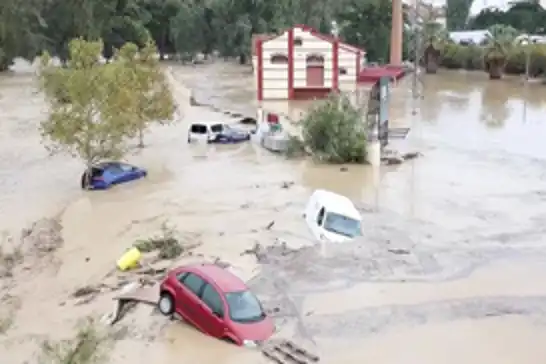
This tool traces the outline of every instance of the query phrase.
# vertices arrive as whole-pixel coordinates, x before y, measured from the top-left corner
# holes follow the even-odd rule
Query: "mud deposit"
[[[363,364],[454,363],[539,364],[546,362],[546,248],[546,202],[545,89],[537,84],[526,87],[511,79],[492,84],[485,75],[441,72],[425,81],[424,97],[415,116],[404,84],[394,92],[393,119],[413,126],[408,141],[395,147],[410,147],[423,153],[421,158],[378,170],[360,166],[318,166],[308,161],[287,161],[250,144],[231,146],[187,145],[187,125],[193,120],[234,121],[223,113],[189,105],[190,87],[203,100],[242,114],[250,112],[254,95],[249,72],[232,65],[172,66],[170,77],[181,111],[179,124],[154,128],[145,136],[146,149],[133,151],[126,160],[148,169],[149,178],[97,194],[79,191],[78,180],[82,168],[78,161],[62,156],[48,156],[39,143],[37,124],[44,115],[44,103],[34,84],[32,70],[19,64],[17,72],[0,77],[0,228],[3,232],[0,300],[0,358],[7,363],[34,363],[41,341],[71,338],[81,317],[101,318],[113,310],[112,299],[126,282],[160,277],[163,270],[182,262],[216,261],[247,280],[278,324],[277,338],[289,338],[307,347],[325,363]],[[267,363],[257,351],[235,347],[205,336],[185,324],[160,317],[152,306],[136,306],[115,327],[124,331],[110,351],[110,363]],[[356,202],[363,214],[363,237],[345,245],[314,245],[301,216],[309,194],[318,187],[347,195]],[[137,240],[156,235],[166,221],[175,229],[179,238],[190,246],[177,260],[152,260],[151,270],[120,274],[114,271],[116,259]],[[45,219],[20,233],[43,216],[57,218]]]

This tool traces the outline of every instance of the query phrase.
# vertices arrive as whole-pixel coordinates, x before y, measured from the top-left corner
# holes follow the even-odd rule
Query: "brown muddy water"
[[[148,147],[127,157],[128,161],[148,168],[150,178],[100,193],[84,193],[78,187],[82,164],[65,156],[48,156],[41,145],[36,125],[45,115],[44,100],[36,91],[32,71],[18,64],[17,72],[0,77],[0,225],[6,241],[34,219],[60,213],[64,242],[48,266],[26,264],[13,278],[2,279],[3,290],[19,302],[10,313],[13,324],[0,338],[0,357],[7,363],[32,362],[41,340],[66,338],[81,317],[110,312],[112,294],[106,294],[87,304],[76,304],[69,294],[83,285],[99,283],[114,267],[117,257],[138,238],[152,236],[165,221],[202,242],[193,259],[220,257],[248,282],[268,307],[279,307],[276,317],[280,334],[312,347],[324,362],[400,364],[415,363],[544,363],[546,359],[546,251],[546,144],[542,142],[546,133],[546,87],[538,85],[522,86],[517,79],[489,82],[483,74],[442,72],[424,80],[424,99],[413,104],[404,84],[395,91],[397,109],[393,116],[413,127],[407,141],[393,143],[395,148],[409,148],[423,152],[423,157],[400,166],[379,168],[349,166],[347,171],[306,161],[286,161],[251,144],[236,146],[189,146],[186,142],[187,123],[196,120],[228,120],[226,116],[188,105],[190,87],[198,98],[232,110],[250,112],[254,97],[250,72],[233,65],[220,64],[191,67],[173,66],[173,86],[181,108],[181,120],[177,125],[154,128],[146,137]],[[252,350],[237,348],[206,337],[183,323],[173,323],[153,313],[151,308],[141,306],[122,321],[130,333],[111,350],[111,363],[260,363],[264,360]],[[307,198],[315,188],[327,188],[355,199],[364,214],[364,238],[343,246],[314,247],[300,216]],[[281,252],[277,245],[262,262],[240,253],[258,243],[269,245],[284,240],[292,250]],[[276,222],[270,230],[264,228],[272,221]]]

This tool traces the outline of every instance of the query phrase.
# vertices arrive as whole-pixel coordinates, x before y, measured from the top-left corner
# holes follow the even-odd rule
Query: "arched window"
[[[300,37],[296,37],[295,39],[294,37],[294,46],[302,46],[303,42],[301,38]]]
[[[324,58],[322,55],[316,54],[311,54],[306,57],[306,62],[309,66],[309,64],[316,65],[323,65],[324,63]]]
[[[287,64],[288,62],[288,58],[286,55],[282,54],[275,54],[271,56],[270,61],[271,64]]]
[[[339,70],[339,74],[342,75],[347,75],[347,69],[343,67],[340,67]]]

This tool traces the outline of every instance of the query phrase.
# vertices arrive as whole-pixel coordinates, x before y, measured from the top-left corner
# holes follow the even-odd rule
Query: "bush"
[[[154,251],[158,251],[158,259],[174,259],[180,256],[183,252],[184,248],[179,240],[175,236],[175,231],[164,222],[161,227],[161,232],[159,236],[153,237],[135,242],[134,246],[142,252],[146,253]]]
[[[347,96],[333,93],[329,98],[313,107],[301,121],[301,139],[292,140],[288,148],[293,154],[295,149],[304,149],[319,161],[331,163],[364,163],[366,155],[367,134],[361,111],[353,105]]]
[[[537,77],[542,75],[546,75],[546,45],[542,44],[535,44],[528,46],[520,45],[512,47],[507,51],[506,58],[505,72],[509,74],[524,74],[527,55],[530,51],[530,65],[529,69],[531,77]],[[441,48],[441,55],[440,66],[451,69],[485,70],[484,58],[485,54],[485,48],[480,46],[472,45],[461,45],[452,43],[448,43]]]
[[[109,345],[111,342],[111,337],[105,332],[101,332],[93,319],[87,319],[79,329],[74,338],[56,342],[46,341],[42,344],[41,363],[46,364],[88,364],[103,363],[108,354]]]

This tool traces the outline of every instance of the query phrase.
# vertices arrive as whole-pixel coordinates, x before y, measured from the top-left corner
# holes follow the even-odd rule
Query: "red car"
[[[274,332],[274,324],[272,319],[266,315],[259,300],[248,288],[243,281],[228,271],[214,264],[205,263],[183,266],[175,269],[170,272],[160,286],[160,297],[158,303],[158,308],[161,313],[167,316],[171,316],[176,313],[203,332],[211,336],[245,346],[252,347],[269,338]]]

